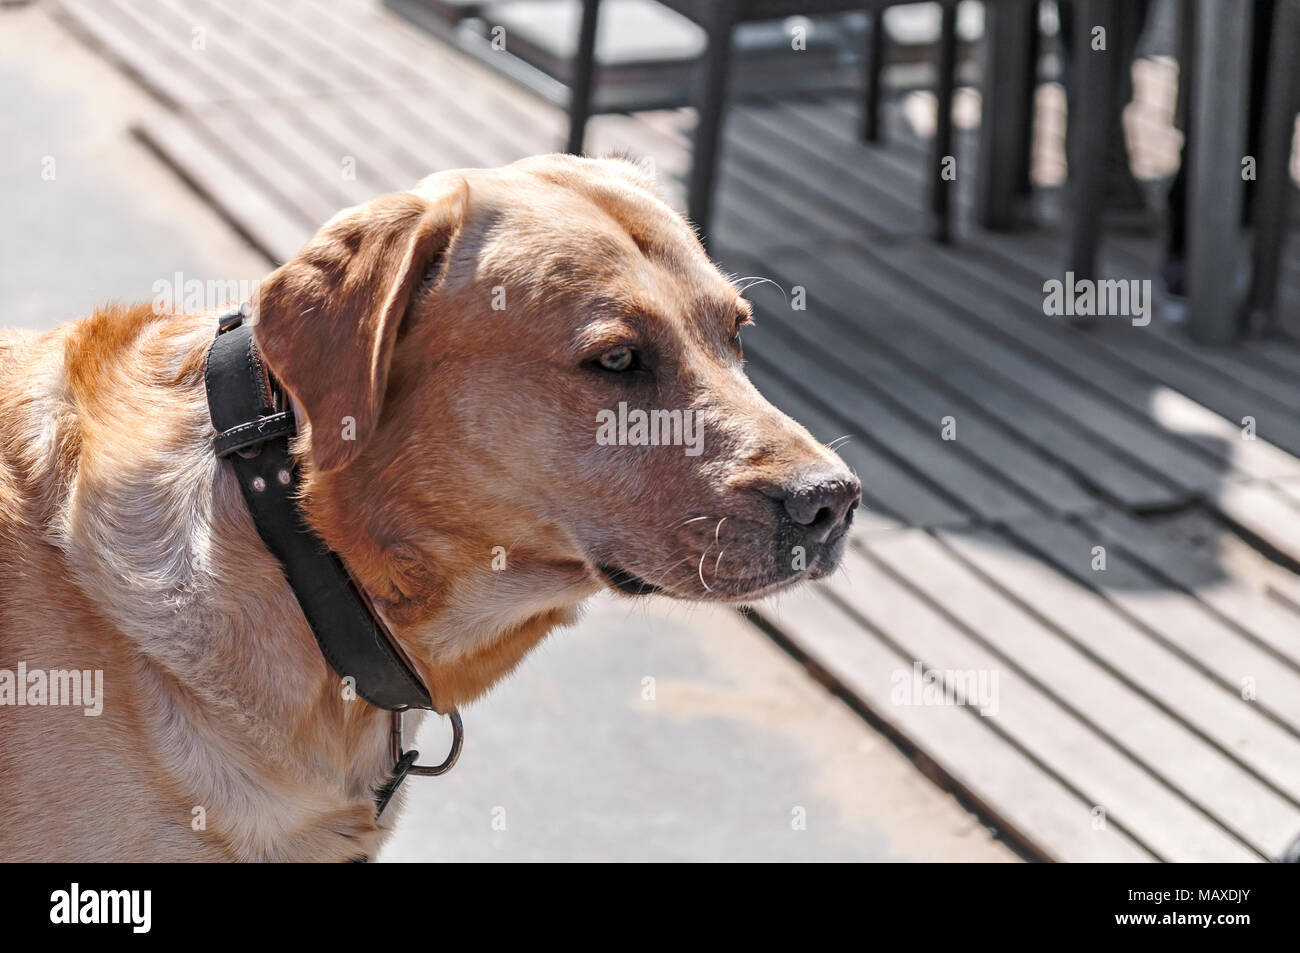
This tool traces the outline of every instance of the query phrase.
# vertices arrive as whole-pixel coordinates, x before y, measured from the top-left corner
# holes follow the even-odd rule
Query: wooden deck
[[[1157,318],[1147,328],[1105,318],[1080,331],[1043,315],[1043,281],[1063,277],[1064,237],[1051,227],[992,236],[962,225],[956,245],[941,247],[923,238],[924,149],[894,104],[889,146],[868,148],[857,143],[852,102],[804,97],[738,105],[729,118],[715,232],[717,257],[729,271],[774,279],[751,290],[759,325],[745,338],[751,376],[770,398],[826,440],[849,436],[840,451],[863,478],[866,501],[843,573],[755,612],[922,763],[1035,855],[1058,860],[1258,860],[1276,857],[1300,831],[1300,575],[1300,346],[1271,340],[1222,350],[1194,346]],[[558,147],[566,127],[562,113],[365,0],[254,0],[234,13],[210,0],[62,0],[65,18],[175,109],[138,132],[273,260],[284,261],[337,209],[410,184],[438,168],[494,165]],[[593,153],[615,148],[650,157],[675,198],[688,160],[689,112],[599,117],[591,127]],[[901,701],[897,688],[918,663],[943,685],[967,672],[997,677],[996,711]],[[1152,278],[1159,258],[1154,240],[1108,235],[1104,249],[1108,276]],[[1287,314],[1300,316],[1300,253],[1294,240],[1285,263]],[[964,140],[957,181],[968,187],[974,162]],[[789,307],[796,285],[807,297],[806,311]]]

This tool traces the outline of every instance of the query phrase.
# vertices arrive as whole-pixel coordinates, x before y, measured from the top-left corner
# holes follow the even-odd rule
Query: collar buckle
[[[218,334],[225,333],[241,325],[249,316],[249,302],[245,301],[236,307],[232,307],[220,315],[218,319]]]

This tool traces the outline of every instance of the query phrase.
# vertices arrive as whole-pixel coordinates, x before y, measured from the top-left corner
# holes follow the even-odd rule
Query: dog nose
[[[782,500],[785,511],[796,524],[806,527],[810,539],[815,542],[824,542],[846,529],[861,498],[861,483],[857,477],[847,472],[833,475],[817,474],[806,477],[785,491]]]

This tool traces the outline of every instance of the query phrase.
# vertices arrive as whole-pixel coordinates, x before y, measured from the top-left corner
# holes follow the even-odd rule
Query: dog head
[[[398,624],[423,631],[421,651],[467,651],[450,628],[501,632],[607,586],[631,594],[654,592],[689,600],[749,600],[833,570],[839,559],[861,486],[841,460],[763,398],[744,375],[740,337],[751,311],[734,284],[712,264],[686,222],[655,196],[653,184],[630,161],[546,155],[500,169],[441,172],[412,189],[340,213],[260,289],[255,333],[266,360],[308,421],[300,449],[308,463],[308,514]]]

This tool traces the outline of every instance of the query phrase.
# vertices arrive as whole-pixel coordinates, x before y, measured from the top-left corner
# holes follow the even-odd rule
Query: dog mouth
[[[742,604],[761,599],[801,582],[818,580],[826,577],[839,566],[847,540],[847,532],[840,532],[808,554],[806,564],[786,567],[775,563],[769,553],[766,558],[753,557],[741,561],[748,564],[748,571],[720,576],[707,570],[716,568],[717,562],[705,558],[678,560],[682,563],[698,563],[698,573],[689,567],[685,574],[671,573],[652,583],[619,563],[591,558],[587,565],[608,588],[627,596],[660,595],[687,601],[733,602]]]
[[[600,574],[610,586],[627,595],[638,596],[656,594],[663,591],[660,587],[644,580],[630,572],[610,564],[598,564],[596,568]]]

